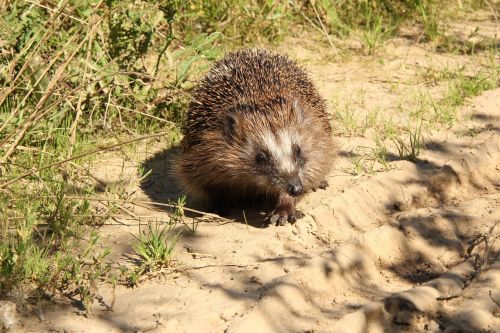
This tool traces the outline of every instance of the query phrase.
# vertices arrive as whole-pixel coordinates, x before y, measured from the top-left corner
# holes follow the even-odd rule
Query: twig
[[[86,168],[72,161],[71,161],[67,163],[75,167],[96,181],[102,186],[104,187],[106,186],[106,182],[94,175]],[[26,146],[22,146],[18,145],[15,150],[29,151],[38,154],[45,154],[53,157],[57,155],[54,154],[46,151],[41,152],[39,148],[32,147]],[[21,167],[25,169],[29,169],[25,166],[17,165],[13,163],[7,162],[3,164],[12,164]],[[3,163],[0,163],[1,166],[2,164]]]
[[[494,18],[498,23],[499,20],[498,13],[495,9],[490,2],[491,1],[486,1],[486,3],[492,14]]]
[[[316,16],[321,26],[322,31],[326,37],[337,59],[340,59],[340,57],[337,50],[334,45],[321,19],[313,1],[312,0],[310,1]]]
[[[44,5],[40,3],[37,3],[33,1],[28,0],[25,2],[27,2],[45,9],[54,13],[57,13],[57,10]],[[64,13],[61,9],[60,15],[65,16],[73,19],[83,24],[88,25],[88,23],[72,15]]]
[[[107,150],[124,145],[138,141],[161,136],[170,133],[170,131],[166,131],[158,133],[147,135],[136,138],[131,139],[124,141],[111,145],[97,148],[81,154],[53,163],[37,169],[23,174],[11,180],[4,183],[0,184],[0,189],[6,187],[11,184],[21,179],[25,178],[34,174],[40,171],[59,165],[63,164],[70,161],[84,157],[98,152]]]
[[[41,45],[44,45],[46,41],[57,30],[52,26],[56,20],[59,15],[67,4],[69,0],[65,0],[64,2],[60,4],[58,11],[53,13],[53,15],[48,19],[45,33],[35,46],[32,49],[32,45],[38,37],[35,33],[30,41],[26,45],[17,55],[15,59],[10,63],[8,67],[7,72],[13,71],[17,63],[24,55],[27,52],[31,49],[31,53],[26,56],[26,60],[30,58],[37,52]],[[6,98],[15,88],[15,84],[17,80],[21,77],[23,73],[29,65],[29,61],[25,61],[23,65],[19,70],[16,77],[12,80],[11,84],[11,88],[6,91],[3,95],[0,95],[0,106]]]
[[[493,235],[495,234],[493,233],[499,222],[496,222],[490,229],[487,236],[485,236],[485,241],[484,239],[485,244],[485,248],[482,260],[483,262],[481,268],[482,271],[486,266],[488,262],[488,259],[490,255],[495,242],[500,235],[500,234]]]
[[[161,59],[163,55],[166,51],[168,47],[174,39],[172,29],[172,23],[170,20],[167,22],[169,31],[169,35],[166,39],[164,46],[158,56],[155,67],[154,74],[155,78],[157,76]]]
[[[171,208],[177,208],[177,204],[170,204],[150,201],[142,200],[131,200],[113,199],[95,198],[79,196],[65,196],[65,198],[70,199],[80,200],[101,201],[115,202],[124,203],[136,204],[138,205],[142,204],[159,206]],[[191,208],[183,207],[183,210],[211,217],[222,220],[228,222],[233,222],[233,220],[222,217],[216,214],[211,213]]]
[[[120,205],[116,203],[115,203],[117,207],[123,211],[131,216],[131,217],[137,219],[135,220],[139,220],[138,216],[132,212],[121,205]]]
[[[84,98],[84,91],[82,90],[79,95],[78,102],[76,108],[76,113],[75,118],[72,123],[70,127],[70,148],[67,157],[71,157],[74,147],[76,140],[76,131],[77,127],[82,111],[82,102]],[[91,52],[92,44],[94,39],[93,37],[95,33],[95,29],[97,26],[97,24],[93,24],[89,35],[86,58],[86,62],[85,69],[83,73],[83,78],[88,81],[88,74]],[[96,21],[99,22],[99,20]]]
[[[135,110],[121,106],[115,104],[114,102],[108,101],[106,104],[106,106],[110,105],[117,109],[118,110],[123,110],[128,111],[142,115],[165,123],[175,125],[175,123],[159,117],[136,110]]]
[[[51,92],[55,87],[61,76],[66,67],[74,57],[82,46],[86,39],[85,37],[60,67],[58,67],[44,94],[40,99],[35,107],[35,109],[30,117],[26,121],[24,125],[14,140],[14,141],[0,161],[5,162],[14,151],[16,146],[22,139],[27,131],[31,126],[39,121],[45,115],[50,111],[47,109],[39,113],[38,113],[47,100],[51,94]]]
[[[137,135],[137,133],[128,128],[124,123],[122,119],[122,115],[120,109],[117,108],[117,110],[119,121],[122,126],[129,134],[133,135]],[[112,104],[115,105],[116,107],[116,104]],[[110,100],[111,102],[111,99]]]
[[[5,128],[10,122],[10,121],[18,112],[25,104],[27,100],[31,95],[33,93],[43,93],[43,90],[35,90],[43,79],[44,79],[49,71],[59,58],[62,54],[63,56],[66,51],[68,46],[80,35],[81,26],[73,35],[57,54],[55,54],[42,72],[41,72],[39,77],[25,95],[21,102],[17,106],[9,115],[0,128],[1,133]],[[17,87],[23,82],[19,82],[17,85],[13,85],[10,89],[5,95],[0,97],[0,106],[6,97],[12,92],[21,88]],[[7,136],[0,145],[2,145],[12,136]],[[27,60],[26,63],[30,63]]]

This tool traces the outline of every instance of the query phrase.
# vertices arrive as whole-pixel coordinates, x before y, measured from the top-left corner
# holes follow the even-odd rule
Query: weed
[[[398,152],[400,158],[403,159],[408,160],[412,162],[416,162],[417,158],[420,154],[420,150],[423,145],[422,124],[421,120],[414,128],[408,127],[403,127],[403,136],[407,135],[407,142],[405,139],[395,135],[388,138],[393,142]]]
[[[354,149],[354,154],[350,160],[352,164],[352,168],[346,170],[349,174],[358,175],[364,173],[369,173],[369,174],[380,171],[386,171],[390,169],[388,158],[388,150],[386,146],[382,140],[377,136],[375,139],[375,147],[371,147],[359,146]]]
[[[366,172],[365,163],[365,159],[363,156],[355,155],[349,158],[352,165],[352,167],[344,170],[347,173],[353,175],[359,175],[365,172]]]
[[[455,71],[451,70],[448,68],[440,69],[436,69],[432,67],[428,67],[422,74],[422,78],[423,78],[426,85],[431,86],[436,85],[442,81],[446,81],[455,79],[458,77],[459,73],[463,71],[464,67],[459,68]]]
[[[351,1],[345,0],[337,0],[333,1],[323,0],[321,1],[311,1],[305,9],[306,15],[309,14],[310,8],[314,6],[324,19],[328,26],[330,33],[341,37],[349,35],[352,31],[363,30],[371,31],[369,40],[377,42],[380,41],[381,33],[386,33],[397,28],[401,23],[410,18],[416,13],[419,1],[377,1],[355,0]]]
[[[87,201],[73,202],[64,198],[65,186],[55,183],[51,189],[57,191],[55,198],[42,190],[35,196],[29,194],[23,197],[17,197],[15,201],[10,202],[7,196],[0,194],[0,209],[3,213],[2,220],[2,232],[0,236],[0,289],[4,296],[18,289],[22,289],[28,283],[32,285],[38,293],[54,292],[54,290],[64,290],[66,294],[76,297],[87,310],[95,294],[92,286],[110,271],[110,266],[106,261],[109,250],[99,250],[97,245],[99,237],[96,231],[84,224],[95,222],[91,220],[91,208]]]
[[[337,120],[341,123],[345,131],[345,133],[349,135],[349,136],[358,135],[360,131],[358,124],[358,118],[355,112],[354,112],[347,107],[342,110],[336,111],[335,115]]]
[[[142,229],[142,224],[139,224],[139,236],[134,236],[136,242],[133,246],[135,254],[139,257],[140,261],[137,266],[133,268],[121,267],[121,272],[124,277],[127,284],[133,286],[137,285],[144,274],[149,273],[155,273],[172,265],[173,257],[173,253],[178,240],[184,229],[179,228],[182,224],[190,233],[194,234],[198,226],[198,222],[193,219],[191,224],[187,224],[185,214],[184,216],[185,196],[178,199],[175,209],[169,221],[165,223],[159,222],[149,222],[146,229]]]
[[[371,10],[369,15],[368,20],[365,28],[362,33],[362,41],[366,49],[370,52],[380,45],[383,40],[387,36],[389,32],[384,27],[382,23],[383,19],[381,16],[377,16],[374,18],[372,18]]]
[[[146,230],[141,229],[141,225],[139,228],[139,236],[134,236],[137,241],[133,246],[133,249],[142,261],[140,268],[140,272],[148,271],[152,271],[166,267],[169,267],[172,261],[173,250],[181,233],[179,231],[174,234],[174,223],[156,223],[148,223]]]
[[[436,122],[440,124],[445,125],[449,128],[454,125],[457,119],[457,112],[456,108],[448,104],[434,101],[434,100],[429,94],[428,99],[434,113],[434,117],[433,117]]]
[[[377,109],[369,111],[365,118],[364,125],[363,125],[365,129],[371,128],[375,126],[379,113],[379,111],[380,110]]]
[[[432,12],[432,9],[428,2],[422,1],[418,3],[417,7],[420,13],[422,21],[424,28],[424,36],[432,42],[437,43],[439,39],[442,35],[438,20]]]
[[[338,98],[334,101],[334,109],[336,109],[334,119],[340,122],[343,128],[343,134],[350,136],[363,136],[368,128],[374,125],[378,116],[378,110],[372,110],[367,113],[364,120],[361,120],[357,110],[365,107],[365,91],[361,89],[356,92],[355,98],[349,96],[343,103],[339,103]]]
[[[181,196],[181,197],[177,199],[177,201],[175,205],[175,209],[171,217],[171,218],[174,223],[181,224],[186,228],[189,233],[193,235],[195,234],[199,224],[199,221],[195,218],[190,218],[191,222],[190,223],[187,221],[188,217],[186,217],[184,213],[184,209],[186,202],[186,198],[185,196]]]
[[[460,75],[454,83],[450,87],[448,92],[443,101],[443,103],[448,104],[452,106],[458,106],[463,104],[466,98],[472,97],[476,96],[485,91],[494,88],[499,84],[498,75],[497,73],[495,79],[495,74],[489,75],[480,72],[470,77]]]
[[[144,274],[144,271],[140,269],[129,269],[123,266],[122,265],[121,270],[122,276],[124,276],[124,280],[127,285],[132,287],[137,285],[140,281],[140,277]]]
[[[380,134],[383,139],[391,137],[397,135],[397,127],[395,123],[392,118],[388,118],[383,122],[382,127],[381,134]]]
[[[152,169],[150,169],[146,168],[143,164],[140,164],[138,167],[138,174],[139,176],[138,183],[144,182],[151,174],[152,173]]]
[[[389,169],[388,160],[388,150],[386,146],[382,140],[377,136],[375,140],[376,147],[372,150],[373,158],[376,161],[382,166],[384,170],[388,170]]]

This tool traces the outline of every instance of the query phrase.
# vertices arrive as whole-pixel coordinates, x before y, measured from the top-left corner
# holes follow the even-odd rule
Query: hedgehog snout
[[[288,182],[288,186],[287,191],[290,195],[295,197],[300,195],[303,191],[303,186],[301,181],[300,178],[297,177],[292,179]]]

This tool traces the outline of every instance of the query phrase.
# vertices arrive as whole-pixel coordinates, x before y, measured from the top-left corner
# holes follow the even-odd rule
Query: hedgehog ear
[[[237,121],[236,117],[237,116],[233,113],[230,112],[225,115],[224,122],[224,131],[227,137],[232,138],[235,134]]]
[[[298,120],[301,122],[304,120],[304,114],[305,114],[304,110],[297,100],[296,99],[293,101],[292,108]]]

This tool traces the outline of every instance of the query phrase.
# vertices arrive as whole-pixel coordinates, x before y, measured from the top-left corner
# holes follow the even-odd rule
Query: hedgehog
[[[194,91],[188,106],[187,117],[182,129],[181,152],[174,164],[174,171],[188,197],[210,202],[216,212],[223,212],[227,207],[249,199],[263,200],[267,203],[268,211],[264,218],[267,223],[281,225],[294,222],[305,214],[295,209],[298,199],[309,191],[328,187],[326,177],[331,167],[333,147],[332,132],[325,103],[305,71],[286,56],[260,49],[244,49],[229,53],[215,63]]]

